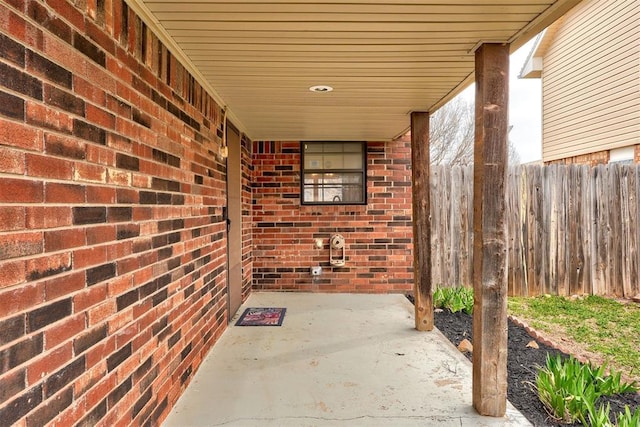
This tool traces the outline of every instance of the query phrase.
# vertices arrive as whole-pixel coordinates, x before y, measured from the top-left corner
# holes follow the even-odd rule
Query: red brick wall
[[[252,150],[252,142],[246,136],[242,135],[241,142],[242,179],[241,183],[242,187],[242,238],[243,242],[242,247],[242,264],[243,286],[242,284],[243,302],[250,295],[252,288],[253,260],[253,224],[252,219],[253,211],[252,207],[253,201],[252,187],[253,177]]]
[[[224,160],[217,155],[222,131],[221,110],[122,0],[51,1],[9,0],[0,3],[0,281],[0,424],[33,426],[51,422],[61,425],[119,425],[160,423],[226,325],[226,234],[221,210],[226,201]],[[244,140],[246,217],[251,217],[250,141]],[[251,222],[245,226],[245,296],[251,283]]]
[[[548,162],[545,164],[577,164],[595,166],[599,164],[607,164],[609,161],[609,150],[606,150],[597,152],[560,159]]]
[[[545,164],[586,164],[591,166],[595,166],[599,164],[605,164],[609,163],[610,159],[610,150],[605,150],[596,152],[572,157],[568,158],[551,161]],[[634,160],[633,158],[635,164],[640,164],[640,144],[635,146],[634,151]]]
[[[410,139],[405,138],[391,143],[367,143],[368,170],[368,205],[322,206],[300,206],[300,142],[254,142],[253,159],[255,177],[253,186],[254,289],[271,290],[331,292],[404,292],[412,288],[412,250]],[[329,237],[335,233],[343,235],[346,241],[347,262],[344,267],[334,268],[329,265]],[[315,280],[310,274],[310,266],[323,266],[323,274]],[[314,238],[323,238],[323,249],[315,249]]]

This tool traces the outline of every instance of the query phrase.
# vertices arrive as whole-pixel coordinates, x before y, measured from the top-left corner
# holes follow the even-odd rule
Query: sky
[[[518,75],[533,45],[534,38],[512,54],[510,58],[510,73],[509,114],[509,122],[513,127],[509,135],[510,139],[514,144],[520,156],[521,163],[527,163],[541,159],[541,118],[542,114],[541,97],[541,79],[519,79]],[[473,101],[474,93],[474,84],[458,95],[469,101]]]

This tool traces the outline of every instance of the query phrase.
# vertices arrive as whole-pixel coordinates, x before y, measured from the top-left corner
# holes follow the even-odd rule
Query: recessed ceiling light
[[[333,91],[333,87],[325,85],[317,85],[309,88],[310,91],[315,92],[329,92]]]

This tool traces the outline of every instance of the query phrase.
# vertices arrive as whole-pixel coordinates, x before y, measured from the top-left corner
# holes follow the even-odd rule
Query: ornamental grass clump
[[[538,395],[551,417],[562,423],[574,423],[578,421],[584,425],[599,426],[610,426],[609,416],[610,408],[601,406],[597,407],[597,400],[602,396],[607,396],[638,391],[638,386],[635,382],[627,383],[621,381],[620,374],[612,371],[607,375],[605,366],[597,367],[590,364],[582,364],[571,356],[567,359],[557,355],[553,357],[547,355],[546,366],[539,369],[536,379],[536,386]],[[638,409],[632,414],[627,406],[627,412],[618,416],[618,425],[639,425],[624,423],[638,421]]]
[[[610,422],[609,413],[610,415],[610,405],[608,402],[607,405],[600,405],[597,409],[591,406],[588,409],[588,419],[589,425],[593,426],[602,427],[611,427],[615,426]]]
[[[433,300],[434,307],[443,309],[445,308],[454,313],[461,311],[471,315],[473,311],[473,304],[474,300],[472,288],[464,287],[459,287],[447,288],[439,287],[434,291]]]
[[[640,427],[640,408],[636,408],[633,412],[630,410],[629,406],[625,406],[625,411],[617,415],[615,424],[610,421],[610,404],[605,405],[600,405],[597,409],[589,406],[588,413],[588,425],[595,427]]]
[[[632,413],[630,409],[627,405],[624,413],[618,414],[617,419],[617,427],[636,427],[640,426],[640,408],[636,408]]]

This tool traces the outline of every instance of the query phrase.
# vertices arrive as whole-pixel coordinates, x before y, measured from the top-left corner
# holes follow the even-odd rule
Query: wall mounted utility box
[[[346,261],[346,257],[345,240],[343,236],[339,234],[333,234],[330,239],[330,264],[337,267],[344,266]]]

